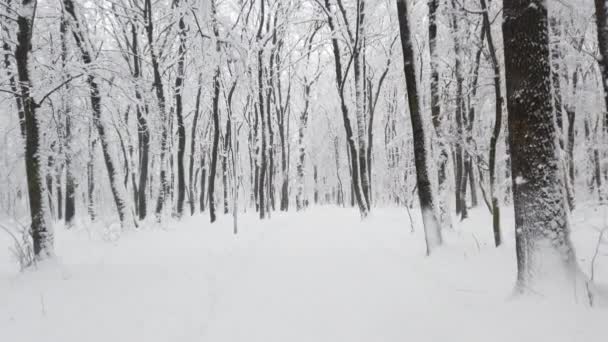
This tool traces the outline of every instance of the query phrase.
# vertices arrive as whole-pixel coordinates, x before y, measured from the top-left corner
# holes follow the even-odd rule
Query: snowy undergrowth
[[[514,301],[511,297],[516,269],[511,222],[512,213],[505,209],[506,246],[493,248],[490,216],[482,208],[471,211],[471,219],[457,225],[454,231],[444,231],[445,246],[429,257],[425,257],[424,236],[418,215],[414,216],[416,231],[411,233],[407,213],[402,209],[377,209],[363,223],[354,209],[314,208],[304,213],[274,214],[271,220],[259,222],[253,213],[240,218],[240,235],[232,235],[232,223],[227,216],[211,227],[206,216],[188,218],[179,223],[170,222],[164,227],[149,227],[109,238],[104,227],[81,227],[68,231],[60,227],[56,228],[56,249],[58,257],[22,274],[7,255],[12,241],[0,236],[0,341],[214,341],[315,341],[495,341],[602,341],[605,336],[608,309],[567,306],[538,298]],[[573,236],[582,270],[589,271],[598,237],[595,227],[606,222],[600,213],[591,209],[580,209],[573,220]],[[606,244],[595,259],[595,281],[608,285],[608,248]]]

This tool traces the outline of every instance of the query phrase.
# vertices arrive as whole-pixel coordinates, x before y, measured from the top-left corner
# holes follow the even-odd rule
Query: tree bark
[[[33,83],[30,77],[30,64],[32,44],[33,25],[36,9],[36,0],[23,0],[19,12],[17,19],[18,30],[17,35],[17,45],[14,53],[17,69],[20,101],[22,106],[25,132],[25,156],[26,172],[31,224],[30,229],[33,244],[34,254],[37,259],[44,259],[53,256],[53,235],[47,223],[44,202],[45,186],[43,180],[43,173],[40,161],[40,130],[38,118],[36,111],[38,104],[33,100],[32,93]]]
[[[334,58],[334,63],[336,75],[336,84],[340,99],[340,105],[346,137],[350,162],[351,175],[354,197],[351,202],[356,201],[359,208],[360,213],[363,218],[368,215],[369,210],[362,191],[361,186],[359,160],[353,132],[349,115],[348,108],[345,101],[344,90],[344,80],[341,59],[341,54],[338,42],[336,25],[332,14],[333,12],[329,0],[324,0],[326,9],[329,13],[327,16],[328,25],[332,34],[332,47]]]
[[[198,123],[200,115],[200,108],[202,89],[202,84],[200,79],[201,75],[199,73],[199,84],[197,92],[194,116],[191,131],[190,157],[189,164],[189,200],[191,215],[194,215],[195,211],[195,193],[194,186],[195,180],[194,171],[194,167],[196,147],[196,140]]]
[[[490,154],[489,158],[490,178],[490,193],[492,206],[493,226],[493,231],[495,246],[498,247],[502,243],[500,223],[500,206],[497,192],[496,167],[496,160],[497,146],[502,127],[502,103],[503,103],[499,64],[491,30],[491,24],[489,18],[489,14],[485,0],[479,0],[483,11],[483,28],[486,33],[488,46],[492,63],[493,71],[494,75],[493,80],[495,96],[495,118],[494,127],[490,143]]]
[[[178,55],[177,74],[175,82],[175,97],[178,140],[177,167],[178,171],[177,198],[177,216],[182,217],[184,208],[185,194],[185,175],[184,162],[186,139],[186,131],[183,114],[183,105],[182,96],[185,72],[186,38],[186,27],[183,15],[181,14],[178,23],[179,30],[178,34],[179,38]],[[179,0],[174,3],[179,7]],[[182,13],[182,10],[178,8],[177,10]]]
[[[76,197],[76,179],[73,168],[73,150],[74,146],[73,127],[71,105],[67,98],[70,91],[67,84],[63,94],[63,113],[65,117],[65,146],[64,146],[66,178],[65,197],[65,211],[64,217],[65,223],[68,228],[72,226],[76,211],[75,199]],[[67,42],[68,38],[67,29],[67,21],[64,15],[62,15],[60,26],[61,42],[61,53],[62,67],[65,73],[67,66]]]
[[[562,287],[571,288],[581,275],[570,238],[567,205],[565,201],[562,170],[558,152],[556,124],[552,109],[551,75],[547,13],[544,0],[514,0],[504,2],[503,31],[506,72],[509,139],[510,146],[516,232],[516,248],[518,271],[516,290],[521,293],[542,292]]]
[[[413,133],[414,147],[414,155],[416,170],[418,194],[423,220],[427,250],[427,255],[442,244],[442,240],[440,228],[436,213],[436,201],[429,176],[430,162],[428,159],[428,153],[427,142],[424,129],[424,124],[418,96],[418,87],[414,62],[415,58],[412,44],[407,0],[396,0],[403,54],[404,70],[407,89],[407,96]]]
[[[220,86],[220,80],[221,74],[219,60],[215,70],[213,81],[212,115],[213,125],[213,141],[212,145],[210,165],[208,187],[210,222],[213,223],[217,220],[215,197],[215,179],[217,167],[219,144],[220,128],[219,108]],[[212,1],[213,23],[213,29],[216,40],[216,52],[219,56],[220,50],[219,39],[219,32],[217,27],[215,7],[215,1]]]
[[[166,102],[158,58],[157,52],[155,48],[152,2],[151,0],[145,0],[144,5],[144,14],[145,26],[152,66],[153,76],[153,86],[157,98],[157,102],[161,127],[159,166],[160,170],[159,179],[159,194],[157,200],[155,212],[158,221],[160,221],[164,204],[166,197],[169,193],[169,183],[167,182],[166,159],[168,140],[168,119],[166,111]]]
[[[601,71],[604,100],[604,105],[605,105],[603,118],[604,128],[604,132],[608,132],[608,3],[604,0],[594,0],[596,15],[595,14],[596,19],[598,44],[598,48],[601,58],[598,59],[598,63]]]

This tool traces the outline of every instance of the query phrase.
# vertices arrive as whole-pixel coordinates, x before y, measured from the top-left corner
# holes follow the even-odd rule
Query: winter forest
[[[0,341],[353,341],[604,341],[607,337],[608,293],[608,3],[601,0],[0,0]]]

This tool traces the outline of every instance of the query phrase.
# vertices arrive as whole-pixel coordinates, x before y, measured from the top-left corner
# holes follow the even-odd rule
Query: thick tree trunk
[[[404,72],[407,89],[407,98],[410,111],[410,115],[413,132],[414,148],[414,155],[417,179],[417,184],[419,199],[423,220],[428,255],[436,248],[442,244],[441,232],[436,212],[436,201],[429,176],[430,162],[428,159],[428,153],[427,142],[424,129],[424,124],[418,96],[418,88],[415,67],[415,58],[412,45],[411,34],[408,15],[408,7],[407,0],[396,0],[398,17],[400,26],[400,33],[403,52]]]
[[[546,291],[569,289],[576,285],[581,276],[570,237],[567,206],[565,200],[562,170],[558,152],[556,124],[552,109],[551,74],[546,2],[540,0],[515,0],[504,2],[503,31],[507,87],[508,122],[511,159],[516,232],[516,246],[518,270],[517,290],[522,293],[538,293],[561,296],[562,293],[547,293]]]
[[[30,229],[35,257],[39,260],[53,256],[53,234],[47,224],[44,202],[45,186],[44,186],[40,152],[40,132],[39,123],[36,111],[38,105],[34,100],[31,93],[33,85],[30,75],[29,63],[30,63],[31,42],[36,5],[36,1],[30,0],[23,0],[20,9],[17,19],[18,30],[17,35],[17,45],[14,53],[17,69],[19,85],[19,94],[24,116],[25,130],[25,157],[27,184],[31,223]]]
[[[603,118],[604,126],[604,131],[608,133],[608,3],[604,0],[594,0],[596,13],[596,19],[598,42],[598,48],[601,58],[597,59],[599,64],[602,76],[602,82],[604,98],[604,105],[605,105]]]

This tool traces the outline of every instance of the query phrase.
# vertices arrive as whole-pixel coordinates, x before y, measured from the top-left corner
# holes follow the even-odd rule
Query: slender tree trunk
[[[201,213],[205,211],[206,207],[205,202],[206,204],[205,196],[207,193],[206,189],[207,175],[207,171],[205,154],[202,150],[201,153],[201,177],[200,182],[201,180],[201,186],[199,200],[199,209]]]
[[[151,0],[145,0],[144,5],[144,14],[145,26],[153,73],[153,86],[157,100],[158,109],[161,126],[159,165],[160,170],[159,181],[159,194],[157,200],[155,212],[158,221],[161,219],[164,202],[170,191],[169,184],[167,180],[166,159],[169,132],[168,127],[169,122],[166,110],[166,101],[157,52],[155,48],[152,2]]]
[[[352,191],[354,195],[351,202],[356,201],[359,208],[360,213],[362,217],[368,216],[368,207],[362,192],[360,176],[359,160],[353,132],[344,93],[344,80],[341,59],[341,54],[338,42],[336,25],[334,21],[333,12],[329,0],[324,0],[326,9],[331,13],[327,17],[328,24],[332,33],[332,47],[334,58],[334,63],[336,75],[336,83],[340,99],[340,106],[342,114],[348,149],[353,190]]]
[[[438,64],[439,58],[437,50],[437,19],[439,4],[439,0],[428,0],[429,18],[429,44],[430,56],[431,78],[430,82],[431,100],[431,110],[432,120],[436,136],[437,146],[439,151],[438,170],[439,199],[440,221],[442,225],[451,226],[451,216],[447,208],[448,189],[447,174],[447,165],[449,157],[447,147],[442,138],[443,134],[441,128],[441,106],[439,82],[439,68]]]
[[[88,129],[88,145],[89,149],[87,165],[87,208],[89,216],[92,222],[96,221],[95,200],[95,152],[96,148],[97,140],[94,136],[93,128],[93,124],[91,122]]]
[[[215,179],[217,168],[220,129],[219,126],[219,107],[220,85],[220,68],[218,63],[215,73],[213,83],[213,107],[212,111],[213,129],[213,140],[211,154],[210,168],[209,172],[208,191],[209,204],[210,222],[212,223],[216,221],[215,185]]]
[[[63,91],[62,95],[63,99],[63,111],[65,118],[65,149],[64,153],[65,157],[66,184],[65,191],[65,213],[64,217],[65,223],[68,228],[72,226],[76,211],[75,201],[76,195],[76,179],[73,168],[73,160],[74,140],[72,132],[73,128],[72,116],[72,108],[70,103],[67,99],[70,92],[70,88],[68,83]],[[61,40],[61,53],[62,67],[65,72],[67,65],[67,42],[68,38],[66,17],[62,15],[60,26]]]
[[[417,80],[415,68],[415,57],[412,44],[407,0],[396,0],[398,17],[400,26],[400,33],[403,52],[404,72],[407,88],[407,98],[410,111],[410,115],[413,132],[414,146],[414,156],[416,168],[418,195],[423,219],[427,249],[427,254],[429,254],[436,248],[442,244],[442,240],[440,228],[436,213],[436,200],[432,188],[429,176],[430,162],[428,159],[428,151],[423,119],[419,101]]]
[[[365,93],[364,89],[365,83],[365,79],[363,73],[363,63],[364,45],[362,44],[363,38],[363,28],[365,16],[364,14],[365,4],[364,0],[357,0],[357,22],[355,44],[353,51],[353,64],[355,83],[355,93],[358,149],[357,153],[361,187],[367,209],[370,210],[370,185],[367,166],[367,145],[365,101]]]
[[[306,156],[306,147],[304,142],[305,132],[307,127],[310,96],[310,84],[307,83],[305,78],[304,93],[304,108],[300,114],[298,132],[298,146],[297,181],[296,207],[299,212],[305,208],[305,196],[304,192],[305,182],[305,172],[304,172]]]
[[[541,0],[514,0],[504,2],[503,31],[507,87],[507,102],[509,114],[509,135],[511,155],[516,237],[516,248],[518,269],[517,290],[522,293],[540,292],[544,295],[557,295],[557,293],[542,293],[547,290],[576,287],[581,274],[570,238],[567,205],[565,201],[562,169],[558,154],[559,147],[556,143],[558,135],[552,110],[551,73],[549,50],[549,40],[546,3]]]
[[[503,101],[500,74],[500,69],[492,34],[486,0],[479,0],[483,11],[483,27],[487,37],[488,48],[490,53],[494,75],[493,80],[495,95],[495,112],[494,127],[490,143],[489,170],[490,168],[490,193],[492,205],[493,225],[493,231],[495,246],[497,247],[502,243],[500,223],[500,206],[497,192],[496,167],[496,162],[497,146],[502,128],[502,105]]]
[[[191,215],[194,215],[195,211],[195,199],[194,182],[195,184],[194,168],[196,144],[196,140],[198,123],[200,115],[200,108],[202,88],[201,77],[199,73],[199,84],[196,97],[196,102],[194,116],[191,131],[190,157],[189,164],[189,200]]]
[[[182,217],[184,208],[185,194],[185,175],[184,162],[186,139],[186,131],[183,114],[183,104],[182,97],[185,68],[186,42],[186,31],[187,31],[183,15],[180,15],[178,24],[179,30],[178,62],[177,69],[177,74],[175,82],[175,97],[178,140],[177,165],[178,172],[177,199],[177,216]],[[179,7],[178,0],[174,3]],[[177,9],[177,10],[181,13],[181,9]]]

